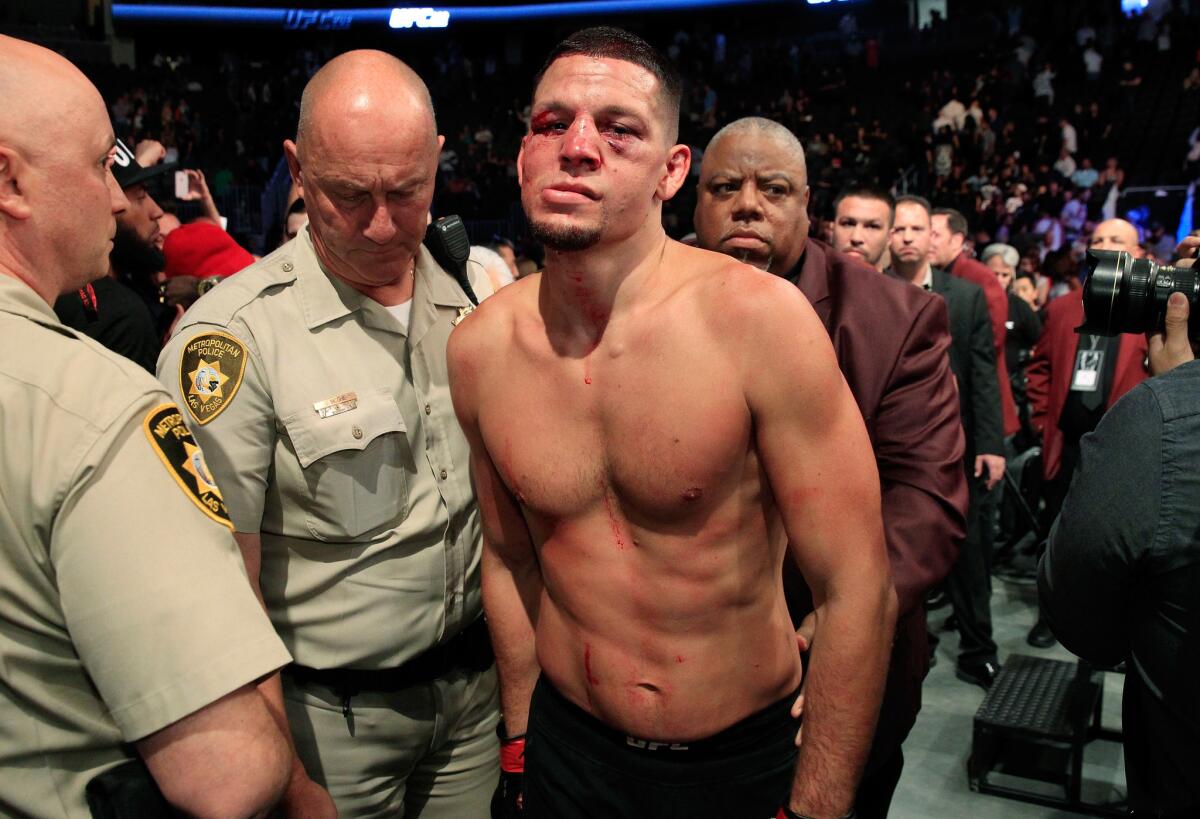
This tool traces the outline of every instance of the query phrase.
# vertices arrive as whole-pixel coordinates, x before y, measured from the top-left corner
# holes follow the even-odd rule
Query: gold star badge
[[[203,405],[213,398],[223,398],[224,394],[222,390],[223,385],[229,380],[229,376],[222,373],[220,359],[215,359],[210,362],[201,358],[197,367],[189,373],[190,386],[188,391],[189,395],[196,395]]]
[[[182,465],[184,470],[191,474],[196,481],[198,492],[202,495],[210,493],[223,500],[223,497],[220,492],[209,472],[200,448],[192,443],[184,440],[185,459]]]
[[[232,528],[228,510],[214,478],[208,468],[201,449],[184,423],[181,411],[174,404],[166,403],[149,410],[143,421],[143,427],[153,449],[177,485],[194,504],[212,520]]]

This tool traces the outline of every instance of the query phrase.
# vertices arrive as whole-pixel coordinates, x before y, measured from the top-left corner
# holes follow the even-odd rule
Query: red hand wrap
[[[525,740],[523,736],[518,738],[501,742],[500,754],[501,770],[506,773],[524,774]]]

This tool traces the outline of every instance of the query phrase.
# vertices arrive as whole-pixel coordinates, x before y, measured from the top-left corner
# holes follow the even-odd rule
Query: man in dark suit
[[[962,424],[966,438],[966,455],[964,462],[969,488],[966,541],[947,581],[947,590],[952,602],[961,638],[956,675],[965,681],[989,688],[999,669],[996,646],[992,636],[990,605],[990,555],[985,552],[982,528],[989,523],[980,516],[980,499],[1002,479],[1004,468],[1004,435],[991,324],[982,288],[932,266],[928,260],[931,222],[929,203],[920,197],[906,196],[897,199],[891,242],[892,272],[900,278],[943,297],[948,305],[951,340],[950,364],[958,384]]]
[[[726,126],[711,141],[704,155],[695,221],[699,246],[731,255],[794,282],[809,299],[831,337],[842,370],[867,424],[880,473],[887,543],[900,609],[890,671],[874,743],[856,799],[859,817],[885,817],[903,765],[901,746],[920,708],[920,686],[929,668],[923,597],[950,569],[965,531],[966,487],[960,464],[964,447],[955,389],[946,354],[949,344],[946,307],[941,300],[888,278],[808,235],[808,186],[803,148],[791,132],[770,120],[749,117]],[[789,604],[803,646],[812,636],[812,599],[797,570],[784,567]]]
[[[1003,286],[998,282],[994,273],[979,261],[969,257],[964,251],[968,224],[962,213],[951,208],[936,208],[931,211],[930,252],[932,265],[955,277],[975,284],[982,288],[991,324],[996,374],[1003,415],[1003,431],[1006,437],[1019,430],[1019,418],[1010,385],[1009,364],[1006,359],[1007,322],[1009,317],[1008,300]]]

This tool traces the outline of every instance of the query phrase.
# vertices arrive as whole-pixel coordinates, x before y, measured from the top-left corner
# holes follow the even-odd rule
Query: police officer
[[[445,345],[455,322],[471,305],[463,290],[422,245],[441,145],[427,88],[405,64],[382,52],[356,51],[337,57],[312,77],[302,97],[297,140],[284,145],[292,176],[310,214],[309,228],[264,259],[218,285],[189,309],[159,360],[159,376],[186,409],[225,493],[249,573],[296,664],[265,688],[289,722],[298,760],[284,808],[291,815],[331,813],[328,792],[343,815],[484,817],[498,774],[496,678],[480,608],[480,529],[468,471],[468,447],[454,417],[447,384]],[[472,285],[479,296],[487,295],[486,277],[478,275]]]
[[[106,272],[116,216],[129,204],[110,172],[116,142],[97,90],[66,60],[37,46],[0,35],[0,93],[6,109],[0,124],[0,461],[0,569],[4,598],[0,616],[0,816],[87,817],[92,800],[106,801],[104,784],[119,781],[142,802],[124,804],[127,815],[142,815],[165,798],[190,815],[231,816],[262,814],[280,797],[288,777],[288,748],[254,683],[290,658],[248,591],[222,498],[180,413],[155,380],[131,362],[59,323],[49,305]]]

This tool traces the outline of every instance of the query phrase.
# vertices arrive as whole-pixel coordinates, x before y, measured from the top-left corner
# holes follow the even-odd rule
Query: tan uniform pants
[[[283,676],[285,707],[298,754],[311,778],[328,789],[343,819],[363,817],[403,817],[407,819],[487,819],[490,800],[499,778],[498,740],[495,729],[498,719],[498,687],[495,666],[482,673],[456,671],[430,683],[413,686],[396,693],[364,693],[351,698],[349,716],[343,714],[343,701],[330,689],[316,684],[297,684]]]

